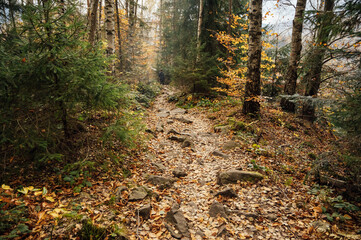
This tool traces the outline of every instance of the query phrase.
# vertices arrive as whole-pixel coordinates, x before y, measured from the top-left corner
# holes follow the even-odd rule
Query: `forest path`
[[[151,197],[147,199],[141,196],[137,201],[137,188],[130,193],[129,200],[135,200],[135,208],[140,209],[139,216],[135,215],[130,224],[132,234],[131,239],[284,239],[297,239],[302,237],[291,231],[289,226],[297,224],[303,229],[307,223],[296,220],[296,216],[302,214],[297,206],[296,199],[287,197],[295,195],[292,189],[282,189],[268,178],[257,183],[243,182],[221,186],[217,184],[217,174],[232,169],[240,169],[247,170],[251,159],[247,158],[247,153],[240,149],[238,140],[232,140],[232,135],[224,133],[215,133],[211,122],[203,113],[196,109],[187,110],[178,108],[172,103],[168,102],[168,97],[174,93],[171,87],[165,86],[162,93],[156,100],[149,114],[147,121],[148,127],[155,137],[150,140],[148,144],[149,151],[144,154],[142,174],[133,176],[133,180],[139,185],[145,186],[148,192],[152,191]],[[299,189],[302,193],[306,189]],[[297,196],[303,195],[298,192]],[[174,178],[179,175],[183,177]]]

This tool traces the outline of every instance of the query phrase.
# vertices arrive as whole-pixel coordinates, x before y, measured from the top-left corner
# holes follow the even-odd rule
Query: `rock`
[[[197,237],[197,235],[203,238],[207,237],[206,236],[205,233],[201,230],[197,230],[195,234]]]
[[[175,179],[161,176],[150,175],[148,178],[147,182],[152,183],[150,184],[157,185],[170,186],[176,181]]]
[[[151,209],[151,205],[149,204],[146,205],[137,210],[137,213],[139,213],[139,217],[140,216],[144,219],[142,220],[146,220],[150,218]]]
[[[266,218],[272,221],[275,221],[277,218],[278,217],[277,214],[270,214],[266,215]]]
[[[166,215],[165,220],[168,223],[172,224],[176,230],[178,230],[180,234],[173,235],[176,232],[170,227],[172,226],[168,226],[167,228],[173,237],[178,238],[178,239],[184,237],[190,238],[191,236],[190,232],[189,232],[187,220],[185,218],[183,214],[179,209],[179,205],[175,204],[171,209]]]
[[[173,117],[172,119],[179,121],[184,123],[189,124],[193,123],[193,121],[188,119],[186,119],[183,117]]]
[[[227,188],[227,189],[220,191],[215,194],[215,196],[222,196],[232,198],[236,198],[237,196],[236,192],[231,188]]]
[[[170,129],[168,132],[168,134],[175,134],[179,135],[180,133],[173,129]]]
[[[231,150],[235,148],[240,146],[241,145],[237,142],[232,140],[230,141],[229,141],[223,144],[222,148],[225,150]]]
[[[166,112],[160,112],[156,114],[158,117],[165,118],[169,116],[170,114],[168,111]]]
[[[230,130],[230,126],[217,126],[215,127],[214,128],[214,132],[219,133],[226,133]]]
[[[194,146],[194,144],[192,140],[188,137],[186,137],[181,146],[183,148],[189,147],[193,148]]]
[[[156,168],[157,168],[158,171],[163,172],[167,169],[166,168],[163,164],[159,163],[152,163],[152,165]]]
[[[322,232],[322,233],[326,232],[330,230],[330,224],[326,222],[324,222],[320,220],[316,221],[311,223],[311,224],[318,232]]]
[[[212,155],[224,158],[224,159],[228,159],[229,157],[229,156],[219,151],[214,151],[213,150]]]
[[[159,132],[164,132],[164,128],[163,124],[159,123],[156,125],[156,131]]]
[[[117,188],[116,191],[115,196],[116,194],[116,202],[119,202],[121,200],[122,196],[122,192],[128,189],[127,188],[126,186],[121,186]]]
[[[147,197],[148,193],[145,187],[141,186],[140,187],[136,187],[138,188],[133,189],[129,196],[128,200],[131,201],[135,201],[145,199],[143,198]]]
[[[179,108],[177,108],[170,111],[171,116],[172,115],[175,115],[180,114],[181,115],[187,113],[187,110],[185,109]]]
[[[223,237],[221,236],[225,237],[228,233],[228,230],[226,229],[226,225],[224,224],[222,225],[218,228],[217,238],[218,237]]]
[[[175,122],[172,120],[167,120],[167,124],[171,124]]]
[[[224,184],[233,183],[237,183],[237,181],[243,181],[256,182],[261,180],[265,177],[263,175],[257,172],[249,171],[232,170],[228,170],[228,171],[221,173],[218,176],[217,183],[221,185]]]
[[[217,217],[219,215],[222,217],[227,218],[226,210],[224,206],[220,203],[216,201],[215,202],[214,201],[210,207],[209,211],[209,215],[212,217]]]
[[[184,137],[173,136],[175,135],[171,136],[168,138],[168,139],[179,142],[184,142],[186,138]]]
[[[185,170],[178,168],[174,170],[173,171],[173,175],[176,177],[181,178],[179,177],[184,177],[188,175],[185,171]]]

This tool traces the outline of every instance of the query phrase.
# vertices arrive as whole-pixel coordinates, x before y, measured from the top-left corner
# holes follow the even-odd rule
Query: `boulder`
[[[171,116],[172,115],[178,115],[176,114],[182,115],[188,112],[187,111],[186,109],[179,108],[177,108],[170,111]]]
[[[131,201],[135,201],[145,199],[143,198],[147,197],[148,193],[146,188],[142,186],[138,187],[132,190],[132,191],[129,196],[128,200]]]
[[[324,222],[320,220],[313,222],[310,224],[319,232],[320,232],[324,233],[329,231],[330,229],[330,224],[326,222]]]
[[[156,132],[164,132],[164,128],[163,124],[159,123],[156,125]]]
[[[218,215],[222,217],[227,218],[226,210],[224,206],[220,203],[216,201],[215,202],[214,201],[210,207],[209,211],[209,215],[212,217],[217,217]]]
[[[225,150],[231,150],[235,148],[240,146],[240,144],[238,142],[231,140],[223,144],[222,148]]]
[[[184,177],[188,175],[185,171],[184,169],[178,168],[176,169],[174,169],[172,173],[173,173],[174,176],[180,178],[180,177]]]
[[[167,169],[166,168],[163,164],[159,163],[152,163],[152,164],[158,171],[163,172]]]
[[[171,114],[167,111],[164,111],[160,112],[156,114],[158,117],[165,118],[169,116]]]
[[[256,182],[262,180],[264,177],[265,176],[257,172],[249,171],[232,170],[228,170],[228,171],[220,173],[218,176],[217,183],[221,185],[224,184],[232,183],[236,183],[239,181],[243,181]]]
[[[168,134],[174,134],[179,135],[180,133],[174,129],[170,129],[168,132]]]
[[[187,220],[185,218],[183,214],[179,209],[179,205],[175,204],[171,209],[166,215],[165,220],[168,223],[174,226],[175,229],[179,231],[179,234],[176,234],[172,227],[168,225],[167,228],[173,237],[178,238],[178,239],[183,237],[190,238],[191,236],[190,232],[189,231]]]
[[[165,185],[170,186],[176,181],[175,179],[161,176],[150,175],[148,178],[147,182],[148,182],[154,185]]]
[[[192,140],[190,139],[192,138],[186,137],[181,146],[183,148],[189,147],[193,148],[194,146],[194,144]]]
[[[183,117],[173,117],[172,119],[179,121],[184,123],[189,124],[193,123],[193,121],[188,119],[186,119]]]
[[[149,204],[146,205],[138,209],[137,212],[139,215],[140,216],[144,219],[142,220],[146,220],[150,218],[151,209],[151,205]]]
[[[227,133],[230,129],[232,127],[228,126],[215,126],[214,128],[214,132],[219,133]]]
[[[229,157],[229,156],[219,151],[214,151],[213,150],[212,155],[226,159],[230,158]]]
[[[180,142],[184,142],[186,138],[184,137],[173,136],[175,135],[171,136],[167,139],[174,141]]]
[[[237,196],[236,192],[232,188],[229,188],[225,189],[216,193],[215,196],[222,196],[232,198],[236,198]]]

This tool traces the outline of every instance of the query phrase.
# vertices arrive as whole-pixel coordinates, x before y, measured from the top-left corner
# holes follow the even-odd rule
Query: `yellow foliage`
[[[220,58],[216,59],[225,66],[225,69],[220,69],[222,77],[217,77],[217,81],[227,86],[227,88],[219,88],[221,87],[214,88],[215,91],[224,92],[231,96],[235,96],[239,97],[243,95],[245,85],[246,81],[247,65],[248,58],[247,54],[248,50],[248,33],[242,33],[237,36],[230,35],[223,31],[219,31],[215,36],[218,42],[224,46],[227,50],[229,54],[227,59]],[[270,71],[275,67],[272,59],[268,56],[264,50],[262,50],[261,59],[262,57],[261,70],[261,76],[262,80],[267,80],[266,72]],[[248,28],[248,22],[244,23],[241,23],[242,18],[238,16],[233,16],[233,20],[232,25],[233,28],[242,28],[246,31]],[[273,47],[273,45],[267,42],[262,42],[263,49],[269,49]],[[272,36],[276,35],[277,37],[277,33],[272,33],[270,31],[265,33]],[[236,58],[242,62],[236,65]]]

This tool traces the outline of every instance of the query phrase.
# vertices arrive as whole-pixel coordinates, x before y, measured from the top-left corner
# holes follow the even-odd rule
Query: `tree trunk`
[[[261,92],[260,71],[261,56],[262,46],[261,39],[262,35],[261,31],[262,25],[262,0],[250,0],[249,21],[249,36],[248,43],[249,41],[248,58],[248,73],[247,80],[245,88],[245,92],[243,108],[243,114],[251,114],[252,116],[256,116],[260,113],[260,108],[259,97]]]
[[[333,20],[333,12],[335,0],[325,0],[324,10],[322,15],[320,17],[320,26],[317,33],[315,41],[316,46],[311,55],[307,59],[307,63],[310,67],[305,77],[306,83],[305,96],[312,96],[317,97],[321,82],[321,75],[325,53],[326,53],[327,47],[326,47],[330,39],[331,27]],[[306,103],[303,105],[302,114],[303,118],[311,121],[315,121],[315,106]]]
[[[107,55],[109,56],[115,53],[115,39],[114,20],[114,4],[113,0],[105,0],[105,7],[106,21],[105,19],[106,27],[106,39],[108,44],[107,49]]]
[[[94,44],[96,32],[97,22],[97,13],[99,0],[93,0],[92,8],[91,11],[90,24],[89,41],[93,46]]]
[[[117,25],[118,41],[119,48],[118,52],[119,64],[120,71],[124,70],[123,69],[122,52],[122,44],[120,28],[120,20],[119,13],[118,0],[115,0],[116,11]]]
[[[102,39],[102,25],[101,27],[102,19],[102,1],[104,0],[98,0],[100,1],[99,4],[99,17],[97,30],[98,32],[97,31],[97,36],[98,40]]]
[[[197,57],[197,61],[199,60],[200,56],[200,49],[201,43],[200,39],[201,31],[202,22],[203,8],[203,0],[199,0],[199,14],[198,18],[197,35],[197,52],[198,50]]]
[[[298,75],[297,74],[297,70],[300,59],[301,52],[302,48],[302,36],[304,13],[305,9],[307,0],[297,0],[295,15],[293,22],[292,38],[291,43],[291,50],[288,69],[286,75],[285,79],[284,94],[287,95],[292,95],[296,93],[297,79]],[[291,102],[285,98],[281,98],[281,105],[282,109],[286,111],[295,112],[295,103]]]

